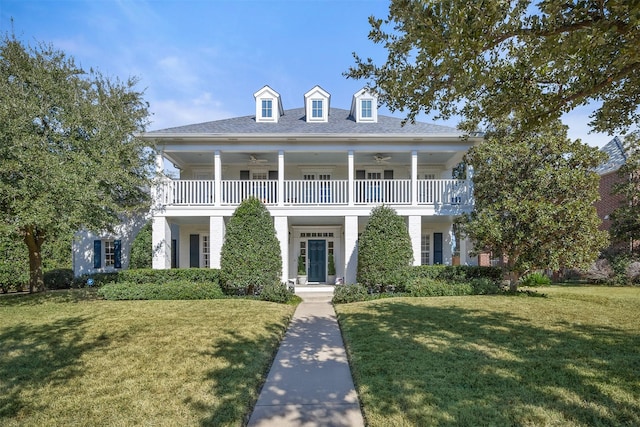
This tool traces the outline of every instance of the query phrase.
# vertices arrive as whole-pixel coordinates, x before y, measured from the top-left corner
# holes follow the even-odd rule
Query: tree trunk
[[[519,272],[515,271],[509,271],[509,284],[510,292],[514,292],[513,293],[517,292],[520,275]]]
[[[24,241],[28,247],[29,253],[29,264],[30,268],[29,283],[29,293],[45,291],[43,276],[42,261],[42,253],[41,251],[42,245],[45,239],[44,233],[39,231],[36,226],[28,226],[24,231]]]

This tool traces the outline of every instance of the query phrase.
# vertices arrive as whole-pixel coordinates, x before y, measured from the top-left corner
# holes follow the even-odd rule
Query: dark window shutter
[[[241,170],[240,173],[240,180],[249,180],[250,178],[250,171],[248,170]]]
[[[114,243],[114,268],[122,268],[121,261],[121,240],[115,240]]]
[[[365,179],[365,170],[356,170],[355,179]]]
[[[393,179],[394,173],[394,171],[392,170],[384,170],[384,179]]]
[[[276,170],[270,170],[268,173],[268,179],[271,180],[278,180],[278,171]]]
[[[102,255],[101,246],[101,240],[94,240],[94,249],[93,260],[94,268],[101,268],[101,253]]]

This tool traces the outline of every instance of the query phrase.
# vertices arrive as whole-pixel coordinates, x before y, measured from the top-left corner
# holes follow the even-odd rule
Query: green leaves
[[[282,261],[280,244],[277,238],[272,218],[265,206],[257,199],[252,197],[243,201],[234,212],[227,225],[224,242],[221,253],[221,285],[226,292],[251,294],[256,290],[264,286],[280,282],[280,278],[282,270]]]
[[[523,130],[534,130],[539,126],[559,118],[563,113],[592,101],[601,101],[602,105],[593,112],[591,125],[595,131],[624,131],[639,120],[640,62],[640,3],[617,0],[593,2],[551,0],[535,3],[529,0],[480,2],[473,0],[432,1],[412,0],[393,0],[386,20],[371,18],[372,29],[368,38],[387,49],[387,60],[381,66],[355,55],[355,65],[346,72],[347,77],[369,80],[383,102],[392,110],[407,111],[407,120],[413,120],[420,111],[443,119],[460,113],[464,118],[463,127],[470,131],[514,115],[519,116]]]
[[[27,230],[34,230],[35,241],[29,242],[32,255],[39,252],[45,236],[65,235],[83,228],[98,230],[108,229],[118,221],[120,214],[149,207],[149,189],[153,176],[153,150],[134,135],[144,129],[148,118],[147,104],[135,87],[135,78],[125,82],[109,79],[94,71],[87,72],[75,65],[74,60],[49,45],[41,44],[34,48],[26,47],[14,37],[5,36],[0,43],[0,97],[3,101],[0,110],[0,222],[8,224],[11,229],[28,237]],[[32,269],[32,278],[39,273]]]
[[[359,283],[369,286],[381,286],[383,291],[385,286],[395,286],[397,290],[401,291],[410,279],[411,266],[413,259],[413,254],[410,237],[404,220],[396,214],[394,209],[384,206],[372,208],[368,223],[358,242],[358,270],[357,279]]]
[[[603,159],[603,155],[595,148],[567,139],[565,128],[556,122],[533,133],[515,135],[501,128],[489,133],[484,143],[471,149],[465,158],[473,167],[474,194],[476,203],[474,211],[462,220],[463,231],[474,241],[477,249],[507,256],[509,269],[519,273],[538,268],[558,269],[563,266],[572,267],[584,266],[591,262],[608,243],[606,233],[597,229],[600,223],[593,203],[598,197],[598,176],[593,170]]]

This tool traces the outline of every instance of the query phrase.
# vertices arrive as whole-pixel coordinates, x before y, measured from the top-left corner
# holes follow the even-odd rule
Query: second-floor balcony
[[[166,180],[158,186],[157,196],[159,204],[165,206],[236,206],[249,197],[256,197],[269,206],[302,206],[361,205],[445,205],[472,206],[472,188],[470,180],[446,179],[432,179],[416,180],[414,190],[411,179],[381,179],[371,180],[355,179],[350,187],[350,180],[284,180],[280,189],[279,180],[221,180],[219,184],[212,180]]]

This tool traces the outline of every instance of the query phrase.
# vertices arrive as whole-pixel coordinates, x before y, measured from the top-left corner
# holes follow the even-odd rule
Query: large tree
[[[45,241],[67,235],[81,228],[97,230],[111,228],[123,213],[148,206],[149,196],[147,191],[152,179],[152,153],[148,146],[133,135],[143,130],[148,120],[148,106],[135,86],[135,78],[123,81],[108,78],[92,70],[87,72],[75,64],[73,59],[49,45],[26,46],[14,36],[6,35],[0,42],[0,183],[0,221],[11,231],[19,234],[28,248],[30,271],[30,291],[43,290],[42,249]]]
[[[624,0],[545,0],[536,2],[529,0],[392,0],[387,19],[370,18],[372,29],[368,37],[388,51],[386,62],[379,66],[370,58],[364,59],[354,54],[357,63],[347,73],[348,77],[370,79],[381,100],[393,110],[405,110],[410,121],[419,113],[435,113],[437,118],[447,118],[459,114],[465,118],[462,127],[470,131],[514,114],[519,117],[521,130],[533,130],[541,124],[552,121],[573,108],[595,101],[591,125],[595,131],[624,132],[639,121],[640,91],[640,2]]]
[[[510,127],[499,127],[488,133],[484,143],[471,149],[465,159],[472,166],[475,203],[474,212],[461,219],[462,231],[473,240],[477,250],[492,252],[495,256],[505,256],[507,270],[510,274],[512,289],[517,289],[517,281],[522,274],[535,269],[558,269],[562,267],[587,267],[608,243],[607,233],[598,229],[600,222],[594,204],[598,197],[599,176],[592,170],[605,159],[598,149],[567,138],[565,126],[555,121],[533,133],[514,132]]]
[[[613,193],[621,196],[621,205],[609,216],[612,221],[610,232],[613,240],[627,242],[631,252],[640,250],[640,200],[640,133],[635,132],[625,138],[624,147],[626,155],[626,159],[625,163],[618,171],[620,179],[614,186]]]

